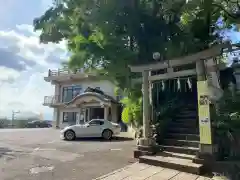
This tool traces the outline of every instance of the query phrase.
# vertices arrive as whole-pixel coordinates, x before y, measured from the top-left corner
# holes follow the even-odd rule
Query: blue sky
[[[3,29],[10,29],[15,28],[16,24],[31,24],[33,17],[37,16],[35,15],[39,15],[43,12],[45,4],[39,0],[20,0],[22,1],[16,0],[7,0],[5,1],[4,2],[4,6],[1,7],[1,21],[0,28]]]
[[[34,116],[42,113],[46,119],[52,119],[52,109],[47,107],[42,106],[44,96],[49,96],[53,95],[53,88],[50,83],[46,83],[42,78],[47,75],[48,69],[58,68],[60,65],[60,59],[66,57],[65,47],[64,43],[58,44],[46,44],[48,45],[39,44],[38,33],[34,32],[33,31],[32,23],[34,18],[40,16],[47,8],[51,4],[51,0],[4,0],[4,6],[0,6],[0,72],[0,116],[11,116],[11,110],[19,110],[21,113],[17,116]]]
[[[65,43],[57,44],[46,44],[48,45],[39,44],[38,33],[33,32],[32,22],[34,18],[40,16],[51,4],[51,0],[2,0],[3,6],[0,6],[0,72],[0,116],[11,116],[11,110],[20,110],[21,112],[20,116],[34,116],[42,113],[46,119],[52,119],[52,109],[47,107],[42,106],[44,96],[49,96],[53,95],[53,88],[50,83],[46,83],[42,78],[47,75],[48,69],[58,68],[60,65],[60,59],[66,58]],[[239,33],[227,32],[227,35],[235,42],[239,41],[240,39]]]

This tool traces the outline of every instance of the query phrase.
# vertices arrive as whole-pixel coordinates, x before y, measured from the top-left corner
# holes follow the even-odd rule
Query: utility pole
[[[1,114],[1,87],[4,83],[4,81],[0,81],[0,116]]]
[[[13,121],[15,120],[16,116],[16,114],[20,113],[20,111],[14,111],[13,109],[12,114],[11,125],[13,129],[14,124],[13,126]]]

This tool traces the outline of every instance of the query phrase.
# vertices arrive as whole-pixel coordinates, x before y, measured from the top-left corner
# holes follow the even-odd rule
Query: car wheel
[[[102,136],[105,140],[110,140],[111,139],[113,134],[111,130],[107,129],[103,131]]]
[[[71,130],[69,130],[65,132],[64,138],[69,141],[71,141],[75,139],[75,132]]]

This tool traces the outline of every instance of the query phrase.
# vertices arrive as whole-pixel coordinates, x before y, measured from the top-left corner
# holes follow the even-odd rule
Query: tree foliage
[[[129,75],[128,65],[134,63],[142,63],[152,61],[152,53],[157,51],[161,53],[162,58],[169,58],[186,54],[206,48],[212,43],[220,42],[221,38],[215,32],[221,28],[231,28],[230,25],[239,21],[239,5],[237,1],[229,0],[194,0],[186,2],[186,0],[86,0],[53,0],[53,5],[41,17],[34,19],[34,26],[36,30],[41,30],[40,41],[44,43],[51,42],[58,42],[65,39],[68,43],[68,47],[71,54],[70,63],[71,67],[82,66],[93,69],[96,68],[102,68],[105,73],[115,77],[118,82],[123,83]],[[222,17],[222,25],[220,28],[216,22]]]
[[[240,125],[240,95],[238,92],[235,97],[233,97],[231,92],[225,90],[224,95],[221,99],[219,103],[219,112],[214,119],[213,124],[215,128],[215,132],[218,138],[218,142],[220,151],[219,155],[220,154],[221,158],[233,159],[235,160],[240,158],[240,143],[239,139],[240,135],[239,131]]]
[[[209,45],[219,43],[222,39],[218,32],[222,29],[231,28],[235,24],[239,22],[240,10],[238,0],[140,0],[53,0],[53,5],[41,16],[34,20],[34,24],[35,30],[41,30],[40,41],[44,43],[53,42],[57,43],[66,39],[71,56],[69,60],[69,67],[74,68],[84,66],[86,70],[91,70],[96,69],[106,76],[111,77],[118,85],[122,89],[128,89],[129,94],[131,90],[129,78],[136,75],[131,74],[128,67],[129,64],[135,64],[146,63],[154,61],[152,57],[153,52],[160,52],[162,59],[166,59],[184,55],[208,48]],[[217,23],[221,18],[221,24]]]
[[[124,123],[128,124],[132,124],[136,127],[142,124],[142,98],[138,96],[129,93],[125,98],[123,98],[121,102],[124,104],[124,108],[122,114],[122,119]]]

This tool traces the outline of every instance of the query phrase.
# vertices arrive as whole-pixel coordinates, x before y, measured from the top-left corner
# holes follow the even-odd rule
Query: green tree
[[[68,46],[71,56],[69,60],[69,65],[71,68],[84,67],[88,71],[96,70],[101,74],[112,78],[113,81],[130,96],[132,90],[129,79],[138,75],[130,73],[128,66],[130,64],[148,63],[154,61],[152,57],[153,52],[160,52],[162,59],[166,59],[184,55],[208,48],[209,45],[219,43],[222,39],[217,32],[222,29],[231,28],[231,25],[238,23],[240,13],[238,0],[138,0],[53,0],[53,4],[42,16],[35,19],[34,24],[35,30],[41,30],[40,41],[44,43],[53,42],[57,43],[63,40],[67,41]],[[216,23],[221,17],[222,25],[220,26]]]
[[[226,28],[230,25],[239,20],[238,15],[239,14],[237,1],[223,0],[189,0],[187,4],[185,0],[111,0],[53,0],[53,5],[41,17],[34,19],[34,25],[36,30],[41,30],[40,40],[45,43],[50,42],[58,42],[64,39],[68,41],[68,48],[72,55],[70,61],[71,67],[82,66],[93,69],[100,67],[117,79],[125,81],[122,76],[129,75],[127,65],[134,63],[142,63],[152,61],[152,53],[156,51],[160,52],[163,58],[169,58],[186,54],[206,48],[213,43],[222,39],[212,32],[220,29],[216,22],[221,16],[224,22],[222,28]]]

